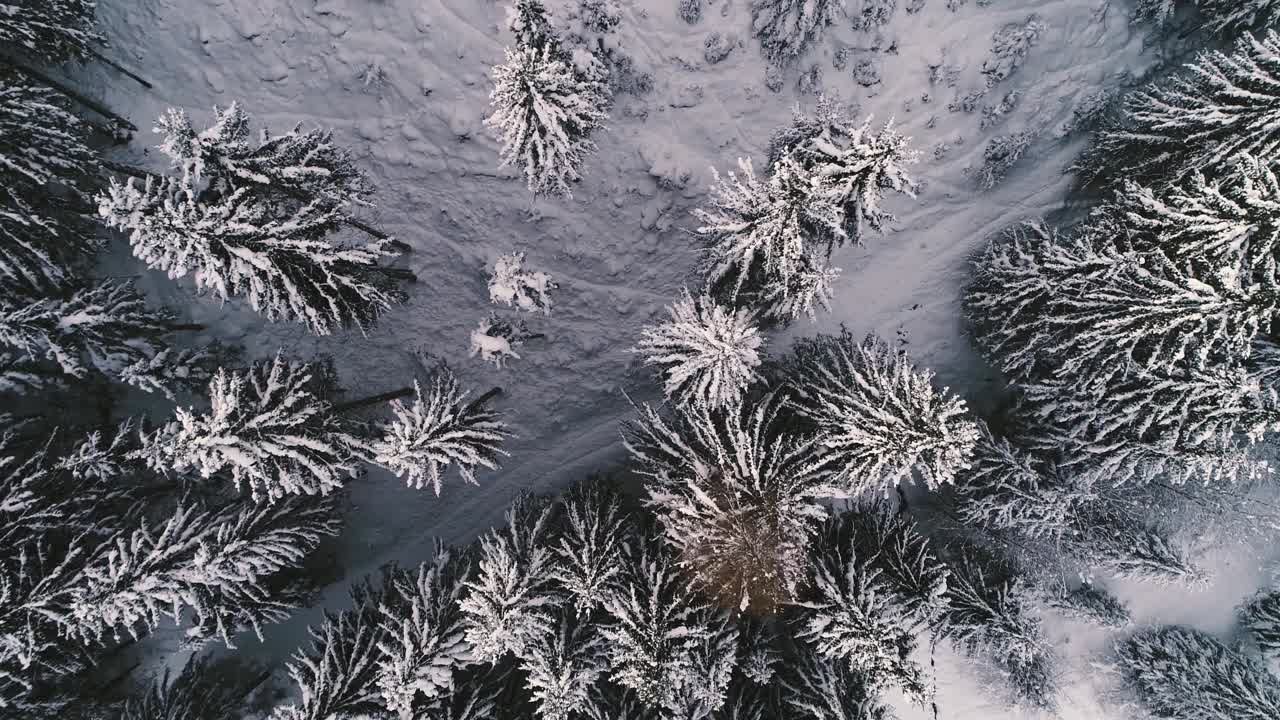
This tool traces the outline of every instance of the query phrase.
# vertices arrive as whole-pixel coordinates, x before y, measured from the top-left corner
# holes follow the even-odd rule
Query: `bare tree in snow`
[[[749,311],[724,307],[707,295],[695,298],[685,289],[680,300],[668,308],[670,318],[666,322],[645,328],[635,350],[644,356],[646,364],[659,366],[664,375],[666,396],[680,407],[691,410],[728,408],[740,404],[749,385],[757,379],[763,341]]]
[[[874,337],[858,345],[846,330],[839,336],[822,335],[798,342],[788,370],[792,385],[796,388],[793,407],[814,426],[817,462],[839,473],[837,484],[851,497],[870,491],[886,492],[917,474],[930,489],[955,482],[956,473],[967,468],[979,431],[967,414],[965,402],[944,389],[935,389],[930,371],[917,369],[908,358]]]

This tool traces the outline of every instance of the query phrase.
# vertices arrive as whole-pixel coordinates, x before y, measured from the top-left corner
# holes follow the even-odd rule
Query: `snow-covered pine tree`
[[[752,0],[753,33],[760,38],[764,54],[775,63],[786,62],[799,56],[816,40],[826,26],[834,23],[844,10],[844,0]]]
[[[1251,30],[1275,27],[1280,18],[1280,0],[1193,0],[1198,7],[1208,29],[1228,37],[1239,36]]]
[[[1013,226],[991,241],[973,267],[973,276],[964,296],[964,308],[971,335],[986,359],[1012,379],[1019,380],[1039,374],[1050,361],[1042,350],[1049,331],[1044,321],[1055,295],[1058,282],[1078,265],[1077,259],[1088,248],[1078,248],[1074,238],[1064,238],[1042,220],[1034,220]]]
[[[605,486],[601,479],[589,479],[570,489],[562,499],[562,529],[557,543],[553,546],[556,562],[551,572],[561,587],[569,593],[573,607],[579,616],[586,616],[598,609],[615,590],[622,570],[623,553],[632,540],[633,528],[622,508],[619,495]]]
[[[1141,178],[1160,183],[1175,183],[1194,170],[1212,175],[1229,168],[1233,158],[1241,152],[1260,157],[1272,157],[1280,140],[1274,103],[1267,100],[1280,93],[1280,36],[1270,30],[1258,38],[1246,33],[1230,53],[1213,50],[1200,54],[1182,74],[1127,96],[1122,120],[1117,126],[1102,130],[1081,165],[1095,177]]]
[[[168,346],[167,336],[176,331],[200,327],[179,324],[175,315],[167,309],[150,307],[130,281],[101,280],[88,287],[68,286],[59,294],[11,306],[0,297],[0,344],[15,351],[19,362],[51,366],[49,373],[84,380],[92,370],[117,380],[134,384],[145,390],[158,390],[172,398],[174,389],[189,390],[209,381],[211,370],[209,363],[217,357],[211,352],[174,350]]]
[[[1178,7],[1183,4],[1183,0],[1136,0],[1133,18],[1135,22],[1149,22],[1161,28],[1171,21]],[[1190,4],[1195,4],[1200,0],[1190,0]]]
[[[1053,706],[1054,682],[1052,675],[1053,653],[1043,634],[1041,620],[1035,606],[1032,587],[1008,565],[975,549],[964,550],[949,576],[941,622],[936,631],[938,636],[949,641],[959,650],[973,657],[984,659],[1005,674],[1017,697],[1038,706]]]
[[[5,0],[0,5],[0,46],[22,50],[26,54],[52,64],[57,64],[72,60],[83,60],[94,54],[92,47],[95,43],[104,43],[105,39],[97,29],[95,20],[96,0]]]
[[[1241,624],[1247,631],[1264,655],[1270,658],[1280,658],[1280,590],[1261,591],[1240,609]]]
[[[409,485],[419,489],[430,486],[438,497],[441,491],[443,471],[455,464],[464,481],[473,485],[479,485],[474,473],[477,467],[497,469],[498,456],[505,454],[500,445],[510,434],[495,412],[487,408],[483,402],[465,402],[466,393],[460,391],[457,380],[449,370],[443,369],[434,377],[425,398],[420,384],[415,380],[415,399],[410,406],[396,399],[390,403],[396,419],[381,424],[379,436],[369,444],[372,460],[407,480]]]
[[[753,685],[764,688],[772,686],[783,666],[783,658],[777,647],[779,636],[768,617],[755,618],[747,617],[742,623],[740,660],[739,665],[742,677]]]
[[[1044,380],[1022,386],[1037,425],[1036,444],[1040,449],[1060,455],[1059,467],[1086,485],[1101,479],[1113,485],[1149,482],[1156,479],[1227,483],[1254,477],[1266,470],[1250,455],[1248,446],[1277,429],[1277,389],[1260,384],[1245,368],[1228,366],[1206,370],[1182,370],[1167,374],[1147,374],[1111,381],[1086,395],[1067,380]]]
[[[28,297],[54,288],[67,279],[67,267],[82,259],[93,247],[77,211],[75,193],[84,179],[96,173],[96,158],[85,143],[86,130],[81,120],[66,109],[63,102],[50,90],[31,85],[0,70],[0,241],[0,302],[14,302],[14,292]],[[0,37],[4,34],[5,16],[0,12]],[[15,8],[18,13],[36,13],[37,9]],[[68,192],[58,192],[51,184],[61,184]]]
[[[722,306],[708,295],[693,297],[686,288],[680,299],[668,308],[669,320],[644,328],[635,351],[643,356],[647,365],[657,366],[663,374],[666,397],[685,410],[693,411],[731,408],[740,404],[747,389],[758,377],[763,340],[750,312]]]
[[[204,510],[192,501],[182,501],[163,522],[156,524],[143,520],[136,527],[113,538],[98,549],[85,568],[83,582],[74,588],[65,619],[66,631],[89,642],[127,633],[136,637],[145,630],[154,629],[166,615],[179,623],[185,610],[192,613],[194,625],[186,634],[197,639],[216,635],[231,646],[231,636],[246,628],[261,636],[261,624],[282,620],[290,609],[273,598],[267,587],[272,577],[298,567],[325,537],[336,535],[340,525],[334,501],[294,498],[272,505],[232,505],[217,511]]]
[[[552,548],[556,541],[555,507],[545,499],[533,495],[523,494],[515,499],[506,513],[506,527],[494,529],[480,539],[478,571],[466,584],[467,592],[461,603],[467,641],[472,647],[472,656],[475,662],[496,664],[510,653],[519,658],[527,657],[536,638],[554,631],[556,611],[564,602],[554,587],[553,569],[555,558]]]
[[[531,48],[540,48],[557,41],[543,0],[516,0],[507,10],[507,27],[514,34],[518,47]]]
[[[610,98],[600,78],[580,73],[554,40],[544,40],[541,44],[521,45],[506,50],[506,62],[492,68],[494,87],[489,98],[495,111],[483,122],[498,133],[502,147],[500,155],[503,166],[517,167],[524,173],[529,190],[537,194],[571,196],[571,184],[579,180],[585,157],[596,147],[590,136],[605,123]]]
[[[527,703],[518,703],[518,711],[508,704],[516,697],[515,675],[506,667],[491,668],[486,666],[478,666],[470,671],[451,694],[438,698],[425,706],[417,717],[423,720],[502,720],[520,712],[525,712],[519,717],[529,717]]]
[[[465,630],[459,603],[472,567],[465,554],[437,543],[432,558],[414,571],[392,570],[385,579],[378,606],[381,617],[377,682],[381,693],[383,706],[403,720],[413,720],[423,705],[453,693],[456,688],[456,676],[471,660],[471,649],[465,638]]]
[[[1164,530],[1114,513],[1080,520],[1076,525],[1076,532],[1064,544],[1064,550],[1081,555],[1083,559],[1104,566],[1117,576],[1164,584],[1180,583],[1194,586],[1207,584],[1208,580],[1203,570],[1194,565],[1186,552]]]
[[[979,423],[980,432],[969,470],[961,474],[955,486],[958,515],[965,523],[994,532],[1014,532],[1031,538],[1054,540],[1071,532],[1085,508],[1097,500],[1097,492],[1077,479],[1059,472],[1055,463],[993,434],[985,423]]]
[[[775,134],[770,149],[771,154],[778,154],[773,164],[788,156],[812,172],[826,201],[842,209],[845,225],[845,236],[831,239],[860,242],[864,225],[880,233],[896,218],[881,207],[884,191],[889,190],[914,198],[919,184],[909,175],[907,167],[919,161],[919,153],[909,148],[909,139],[896,130],[891,120],[878,130],[873,130],[870,117],[860,124],[848,116],[847,111],[838,100],[820,97],[813,116],[802,115],[798,106],[791,126]]]
[[[1253,282],[1255,274],[1274,273],[1275,256],[1280,245],[1280,182],[1273,164],[1253,156],[1242,154],[1233,159],[1230,170],[1210,179],[1195,170],[1184,181],[1160,193],[1130,181],[1117,193],[1114,211],[1122,215],[1131,242],[1160,248],[1174,261],[1202,266],[1211,271],[1241,273],[1246,283]]]
[[[604,604],[610,622],[602,626],[613,683],[634,692],[639,702],[653,713],[680,712],[688,689],[706,681],[699,675],[696,655],[700,642],[712,634],[707,622],[709,611],[690,590],[672,559],[656,546],[648,543],[631,550],[619,588]]]
[[[1144,705],[1156,716],[1180,720],[1270,720],[1280,715],[1280,689],[1273,678],[1261,665],[1229,648],[1208,634],[1188,627],[1166,626],[1142,631],[1119,643],[1116,649],[1117,665]]]
[[[774,164],[768,180],[757,179],[751,160],[739,160],[740,176],[731,170],[725,178],[714,171],[716,184],[711,195],[709,208],[694,209],[694,216],[703,224],[695,230],[707,243],[701,268],[711,295],[734,307],[751,306],[764,316],[789,319],[795,308],[811,308],[829,296],[831,271],[823,251],[846,240],[844,209],[823,195],[815,173],[799,164],[794,158],[784,157]]]
[[[791,665],[781,682],[782,703],[796,716],[814,720],[887,720],[893,716],[887,706],[882,705],[876,694],[847,663],[823,659],[815,653],[802,650],[798,661]]]
[[[1103,588],[1086,581],[1075,588],[1049,598],[1047,604],[1068,617],[1110,628],[1124,628],[1132,622],[1130,613],[1126,605]]]
[[[768,612],[793,599],[809,571],[809,547],[826,510],[821,500],[827,475],[814,467],[812,444],[788,433],[787,399],[783,393],[771,393],[743,407],[714,412],[698,407],[668,420],[646,405],[638,420],[625,428],[624,441],[641,474],[648,478],[647,503],[661,520],[666,542],[677,551],[677,562],[696,584],[726,607]]]
[[[107,193],[99,196],[99,212],[108,226],[128,232],[134,254],[151,268],[166,272],[172,279],[191,275],[197,286],[222,299],[243,295],[254,309],[272,321],[285,320],[300,322],[317,335],[327,335],[351,325],[367,331],[382,313],[405,297],[394,285],[392,270],[378,265],[379,260],[395,256],[392,239],[361,243],[334,243],[329,236],[338,231],[344,218],[340,206],[326,199],[316,199],[282,212],[272,202],[255,196],[252,188],[244,187],[206,204],[189,181],[149,177],[141,189],[132,178],[123,185],[112,179]]]
[[[842,663],[873,692],[896,685],[913,701],[924,706],[934,694],[922,668],[911,659],[919,635],[942,610],[949,572],[935,557],[913,524],[882,503],[853,509],[829,522],[818,547],[812,590],[805,594],[797,637],[811,646],[816,654],[827,661]]]
[[[194,473],[205,479],[227,473],[238,489],[247,486],[256,500],[271,501],[293,494],[326,495],[341,487],[345,478],[358,474],[357,440],[329,405],[322,368],[313,364],[291,362],[278,355],[273,360],[258,363],[241,372],[219,368],[209,386],[210,409],[205,413],[192,408],[177,408],[173,420],[143,438],[143,447],[133,454],[159,472]]]
[[[208,658],[193,654],[176,677],[171,678],[168,668],[144,693],[126,699],[117,720],[232,720],[240,714],[244,691],[240,685],[215,676]]]
[[[289,673],[301,696],[298,704],[277,706],[270,720],[321,720],[381,713],[383,696],[377,681],[380,670],[378,644],[384,639],[378,593],[362,583],[352,590],[353,607],[338,614],[326,612],[324,622],[317,628],[309,628],[313,644],[309,651],[297,650],[288,665]]]
[[[603,641],[595,625],[584,618],[578,619],[573,612],[562,612],[557,621],[544,627],[531,641],[521,662],[525,675],[525,687],[535,707],[535,715],[542,720],[568,720],[573,717],[589,716],[595,713],[599,697],[597,682],[608,670]]]
[[[248,189],[254,197],[275,199],[287,205],[324,200],[341,207],[366,204],[373,191],[372,185],[345,148],[332,144],[332,131],[320,129],[303,131],[300,124],[282,135],[272,135],[264,129],[255,145],[251,140],[251,119],[237,102],[232,102],[226,109],[214,108],[213,124],[197,132],[184,110],[170,107],[157,121],[155,132],[165,137],[158,147],[183,174],[183,179],[196,187],[208,189],[220,197],[229,195],[240,189]]]
[[[871,336],[859,345],[845,329],[839,336],[821,335],[797,342],[788,370],[795,393],[793,408],[814,425],[817,462],[839,474],[834,482],[850,497],[870,491],[887,492],[914,475],[920,477],[930,489],[954,482],[956,474],[967,467],[979,434],[976,424],[966,416],[965,400],[932,386],[933,372],[917,369],[906,355],[895,351],[886,343]]]
[[[738,625],[731,619],[728,611],[703,613],[703,618],[706,631],[693,648],[691,674],[696,680],[681,686],[677,693],[675,707],[667,710],[666,715],[691,720],[710,720],[718,717],[725,707],[733,681],[737,676],[739,641]]]

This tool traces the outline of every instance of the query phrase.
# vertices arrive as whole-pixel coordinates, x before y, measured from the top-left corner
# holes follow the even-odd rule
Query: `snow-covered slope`
[[[679,0],[623,0],[618,44],[654,82],[647,94],[621,93],[572,199],[532,199],[517,173],[497,169],[497,146],[481,125],[488,110],[488,68],[502,60],[504,3],[486,0],[133,0],[101,7],[115,55],[153,80],[152,92],[99,67],[84,71],[109,105],[126,111],[144,131],[117,153],[119,161],[159,170],[162,162],[147,128],[169,106],[185,107],[200,124],[214,105],[239,100],[257,120],[279,130],[298,122],[333,127],[338,141],[352,147],[377,184],[376,206],[366,217],[414,248],[405,260],[420,280],[375,332],[315,339],[298,326],[266,325],[243,308],[197,299],[152,272],[144,276],[147,287],[216,328],[212,335],[246,344],[251,355],[331,353],[346,385],[357,395],[407,385],[427,354],[446,360],[477,393],[498,384],[506,390],[497,404],[518,434],[502,472],[482,476],[480,489],[453,483],[437,498],[379,472],[355,483],[338,565],[349,582],[389,562],[415,563],[429,554],[432,535],[463,542],[493,523],[518,489],[551,490],[622,459],[616,426],[632,412],[628,400],[655,400],[660,388],[629,349],[690,278],[696,252],[690,211],[706,194],[711,167],[732,168],[740,155],[761,164],[770,133],[790,119],[792,105],[816,100],[799,76],[820,67],[820,87],[882,120],[893,117],[924,155],[915,172],[923,187],[918,199],[889,198],[893,231],[837,253],[835,263],[843,268],[832,312],[771,338],[771,347],[783,349],[791,337],[846,324],[856,334],[873,331],[904,344],[914,357],[981,409],[999,390],[1001,381],[976,358],[963,336],[958,301],[969,257],[990,235],[1013,222],[1061,208],[1069,179],[1063,172],[1083,141],[1059,132],[1079,106],[1157,61],[1119,0],[883,0],[891,20],[876,31],[855,31],[847,19],[831,27],[783,77],[779,93],[766,88],[766,65],[751,31],[750,0],[707,0],[696,25],[679,18]],[[469,333],[491,309],[485,274],[499,256],[515,250],[558,283],[551,316],[524,315],[536,338],[502,369],[467,356]],[[1257,582],[1257,561],[1236,561],[1212,592],[1125,592],[1140,619],[1191,621],[1221,631],[1232,604]],[[975,692],[971,676],[940,652],[941,713],[959,719],[1026,717],[1000,706],[995,693]],[[981,192],[976,175],[990,139],[1026,130],[1036,135],[1028,152],[996,188]],[[275,664],[303,640],[313,609],[269,630],[266,644],[244,641],[240,652]],[[996,33],[1028,29],[1043,25],[1019,66],[989,60]],[[1070,673],[1066,717],[1104,718],[1082,673]],[[1100,649],[1105,637],[1072,625],[1057,633],[1068,648]],[[329,587],[318,603],[339,608],[348,582]],[[1068,670],[1084,668],[1085,655],[1072,652]]]

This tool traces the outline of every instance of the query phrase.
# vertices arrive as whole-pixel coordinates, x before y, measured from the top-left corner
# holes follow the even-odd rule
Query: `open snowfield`
[[[801,71],[821,67],[821,87],[882,121],[892,117],[923,154],[915,175],[924,184],[917,200],[888,198],[898,217],[892,231],[835,255],[843,271],[831,312],[769,339],[779,351],[795,336],[846,325],[856,334],[874,331],[904,348],[980,409],[1000,390],[1000,379],[977,358],[964,337],[958,301],[970,256],[990,235],[1019,220],[1061,210],[1070,179],[1064,172],[1084,141],[1058,132],[1085,98],[1147,72],[1161,59],[1121,0],[951,0],[901,0],[879,32],[854,32],[846,22],[833,27],[786,73],[779,93],[765,87],[765,62],[750,31],[750,0],[707,0],[696,25],[678,17],[678,0],[622,0],[621,49],[654,79],[651,92],[620,95],[572,199],[532,199],[521,178],[498,167],[498,146],[481,124],[488,111],[488,69],[504,57],[503,3],[498,0],[114,0],[99,9],[116,57],[153,81],[150,92],[100,66],[85,71],[108,105],[126,109],[143,132],[115,152],[117,161],[159,171],[165,159],[152,149],[151,123],[168,106],[184,107],[201,126],[215,106],[239,100],[256,121],[278,130],[299,122],[333,128],[337,142],[352,148],[377,185],[376,206],[363,216],[414,248],[402,261],[419,276],[408,300],[371,333],[315,338],[296,325],[272,325],[236,306],[187,299],[191,291],[150,272],[145,281],[154,292],[260,358],[283,348],[296,355],[330,354],[354,397],[400,387],[422,372],[423,353],[445,359],[477,393],[497,384],[506,390],[496,405],[518,435],[501,472],[483,475],[480,487],[448,484],[439,499],[378,471],[356,482],[337,561],[342,579],[320,596],[320,607],[343,607],[349,583],[389,563],[414,564],[427,555],[432,536],[466,542],[491,525],[519,489],[551,491],[624,459],[617,429],[635,402],[656,400],[659,386],[628,349],[692,276],[696,247],[690,210],[705,197],[713,166],[725,171],[747,156],[761,166],[771,132],[788,121],[795,102],[810,106],[817,97],[797,85]],[[1116,584],[1138,622],[1186,623],[1214,632],[1228,632],[1234,605],[1257,586],[1269,559],[1264,550],[1234,547],[1213,549],[1204,564],[1216,569],[1214,585],[1204,590]],[[468,355],[468,334],[491,309],[485,273],[499,254],[524,250],[528,267],[549,272],[558,284],[551,315],[525,315],[534,338],[501,370]],[[1053,620],[1050,627],[1062,655],[1062,718],[1081,720],[1125,717],[1108,697],[1109,678],[1096,666],[1110,642],[1105,630]],[[945,648],[938,648],[939,717],[957,720],[1024,718]],[[997,30],[1033,19],[1045,26],[1021,65],[977,100],[973,113],[947,107],[987,85],[982,69]],[[982,192],[974,176],[991,137],[1030,129],[1038,138],[1002,184]],[[245,637],[240,653],[278,668],[319,614],[314,608],[267,630],[264,645]],[[711,32],[730,39],[732,50],[712,64],[703,52]],[[983,106],[997,107],[1011,90],[1020,94],[1012,110],[983,127]],[[903,720],[931,714],[902,705]]]

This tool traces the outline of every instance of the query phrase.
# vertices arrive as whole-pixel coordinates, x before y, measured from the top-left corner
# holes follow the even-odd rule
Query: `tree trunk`
[[[264,670],[247,686],[240,696],[242,700],[247,697],[256,690],[271,677],[272,673],[268,670]]]
[[[181,323],[168,325],[166,329],[171,332],[196,331],[201,331],[206,329],[206,325],[199,323]]]
[[[118,173],[139,179],[145,180],[149,177],[148,173],[140,169],[120,164],[105,160],[100,160],[99,164],[104,168]]]
[[[113,120],[131,131],[135,132],[139,129],[124,117],[115,113],[104,105],[91,99],[41,71],[23,65],[7,57],[0,56],[0,61],[9,67],[49,87],[82,105],[105,117]]]
[[[408,396],[415,391],[410,386],[361,399],[333,405],[331,409],[334,413],[342,413],[386,402]]]
[[[94,57],[123,74],[136,81],[144,87],[148,89],[154,89],[151,83],[112,59],[105,56],[90,46],[89,53]]]
[[[501,386],[495,386],[481,395],[468,405],[467,411],[472,411],[480,407],[492,398],[502,394],[503,390]]]

